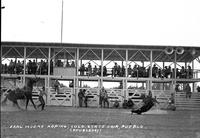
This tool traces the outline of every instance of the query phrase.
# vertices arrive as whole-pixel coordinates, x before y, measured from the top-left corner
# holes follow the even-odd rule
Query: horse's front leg
[[[27,98],[26,101],[26,109],[27,111],[28,101],[29,103],[29,98]]]

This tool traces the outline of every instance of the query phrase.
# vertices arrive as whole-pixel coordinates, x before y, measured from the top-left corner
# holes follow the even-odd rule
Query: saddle
[[[22,99],[26,98],[25,93],[25,89],[23,87],[22,89],[18,88],[15,90],[15,94],[17,98],[18,99]]]

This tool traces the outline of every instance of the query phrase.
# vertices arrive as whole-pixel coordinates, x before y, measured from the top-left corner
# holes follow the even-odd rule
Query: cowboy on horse
[[[40,79],[36,78],[28,78],[27,81],[27,85],[23,88],[22,89],[18,88],[14,90],[9,90],[8,93],[5,98],[2,102],[3,105],[7,100],[8,99],[13,102],[13,104],[17,106],[20,110],[21,109],[19,105],[18,104],[17,100],[26,99],[26,109],[27,111],[27,107],[30,99],[30,101],[31,101],[35,109],[36,109],[36,107],[33,101],[32,96],[32,92],[34,83],[35,83]],[[20,79],[20,77],[16,78],[19,79]]]
[[[142,114],[144,112],[146,112],[152,108],[155,104],[155,103],[159,103],[158,102],[155,98],[152,98],[152,93],[150,90],[149,93],[146,97],[145,94],[141,95],[142,100],[143,98],[142,102],[141,102],[139,107],[135,108],[134,107],[131,111],[132,115],[133,113]]]

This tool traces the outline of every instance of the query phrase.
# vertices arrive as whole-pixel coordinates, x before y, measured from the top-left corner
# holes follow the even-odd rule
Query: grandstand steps
[[[176,95],[176,104],[177,110],[199,110],[200,112],[200,93],[192,93],[192,95],[190,99],[188,97],[186,100],[186,93],[184,92],[178,92]]]

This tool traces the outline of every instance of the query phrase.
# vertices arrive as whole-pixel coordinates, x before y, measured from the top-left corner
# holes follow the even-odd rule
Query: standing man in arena
[[[42,106],[41,111],[44,110],[45,104],[45,102],[43,98],[44,94],[47,98],[47,95],[45,91],[45,87],[43,86],[41,91],[39,88],[39,100],[41,104],[40,104],[36,107],[40,108],[38,107]]]
[[[107,108],[109,108],[109,104],[107,91],[104,89],[104,94],[103,101],[104,107],[105,109],[105,104],[107,104]]]
[[[54,85],[55,93],[56,91],[58,95],[59,93],[59,88],[60,84],[56,78]]]
[[[191,88],[189,84],[187,83],[186,87],[185,88],[186,95],[186,99],[189,98],[190,100],[191,96],[192,92],[191,94]]]
[[[102,108],[102,104],[104,100],[104,96],[105,90],[103,86],[101,90],[100,89],[99,102],[101,108]]]

